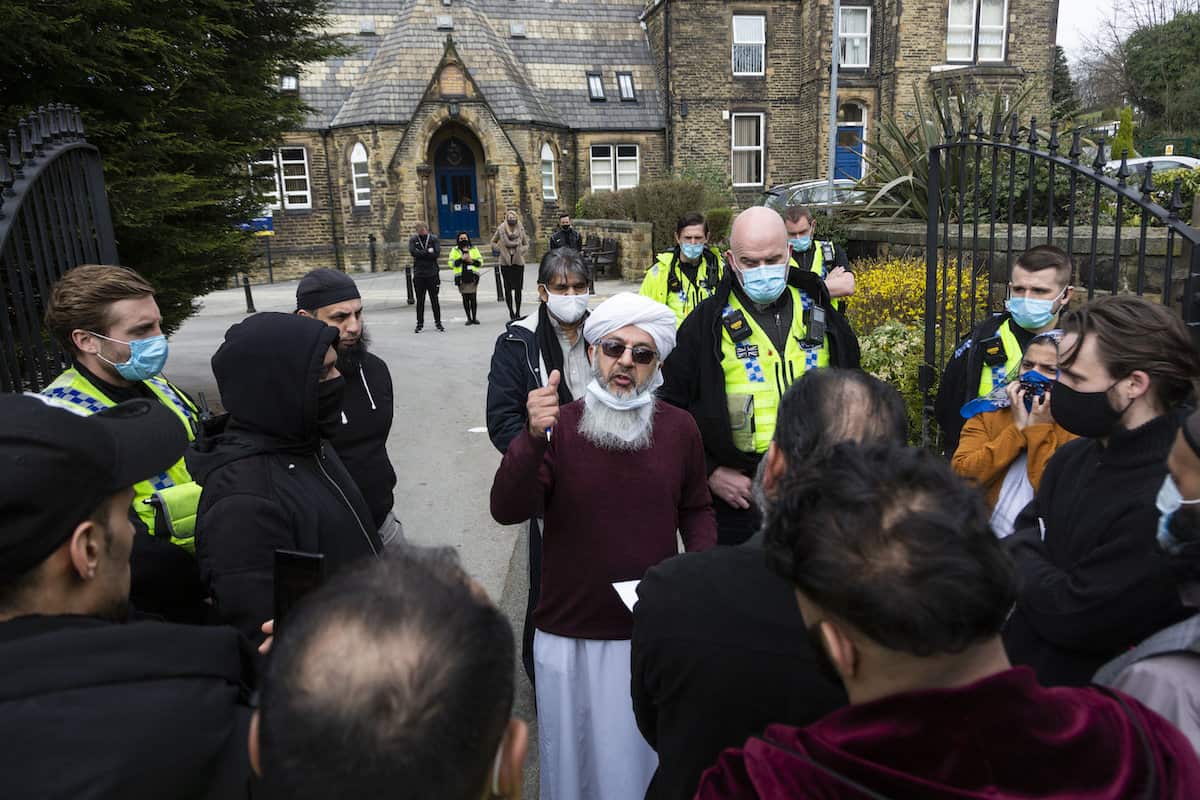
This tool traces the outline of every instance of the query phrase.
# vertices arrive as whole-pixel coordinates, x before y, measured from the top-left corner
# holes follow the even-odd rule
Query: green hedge
[[[577,203],[575,217],[583,219],[614,219],[652,223],[653,245],[656,251],[670,249],[674,244],[675,225],[680,217],[691,211],[703,211],[710,219],[710,241],[717,242],[726,237],[731,213],[717,192],[698,180],[684,179],[670,179],[644,183],[635,188],[612,192],[592,192],[581,197]]]

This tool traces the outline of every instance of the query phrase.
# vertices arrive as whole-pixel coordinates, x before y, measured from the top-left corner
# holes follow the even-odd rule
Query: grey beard
[[[618,451],[633,452],[649,448],[653,442],[653,419],[657,402],[633,410],[617,410],[609,407],[590,394],[585,394],[583,414],[579,424],[579,432],[594,445],[602,449]]]

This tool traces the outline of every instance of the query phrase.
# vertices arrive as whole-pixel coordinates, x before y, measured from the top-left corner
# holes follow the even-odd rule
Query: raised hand
[[[527,408],[530,432],[535,436],[542,435],[557,424],[560,411],[558,395],[558,386],[562,376],[558,370],[552,370],[545,386],[534,390],[529,393],[527,401]]]

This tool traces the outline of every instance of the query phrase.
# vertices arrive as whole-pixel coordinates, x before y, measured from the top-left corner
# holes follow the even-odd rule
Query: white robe
[[[595,640],[567,638],[537,630],[534,639],[541,800],[640,800],[644,795],[659,761],[642,736],[634,718],[631,695],[631,642],[627,640]]]

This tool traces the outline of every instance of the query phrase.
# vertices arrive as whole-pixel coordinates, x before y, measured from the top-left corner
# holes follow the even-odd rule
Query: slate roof
[[[443,56],[447,33],[451,36],[460,59],[498,119],[504,122],[533,122],[584,130],[651,130],[664,128],[664,111],[650,47],[637,17],[644,6],[642,0],[472,0],[387,2],[383,0],[334,0],[331,7],[331,30],[344,34],[357,51],[349,57],[304,66],[301,77],[301,98],[313,108],[305,127],[319,128],[370,123],[407,123],[417,108]],[[617,72],[633,73],[637,102],[621,102],[617,95]],[[603,103],[589,100],[586,73],[601,71],[607,98]],[[512,37],[509,26],[513,22],[524,23],[526,38]],[[452,17],[452,31],[437,29],[438,16]],[[359,34],[365,19],[373,22],[375,34]]]

